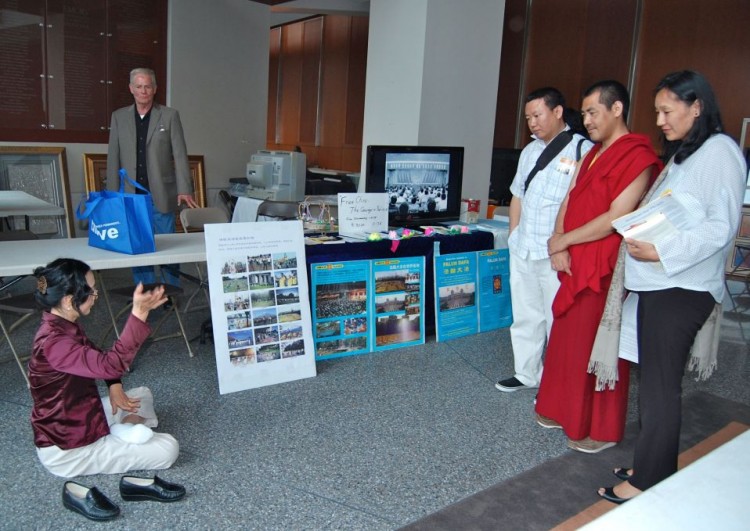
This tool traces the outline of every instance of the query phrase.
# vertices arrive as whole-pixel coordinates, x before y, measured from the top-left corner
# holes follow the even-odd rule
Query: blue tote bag
[[[155,252],[155,245],[153,223],[153,205],[151,195],[146,188],[129,178],[122,168],[119,172],[120,180],[119,192],[105,190],[91,192],[86,200],[80,204],[76,212],[76,218],[89,220],[89,246],[127,254],[139,254]],[[143,194],[131,194],[124,191],[126,182],[146,193]]]

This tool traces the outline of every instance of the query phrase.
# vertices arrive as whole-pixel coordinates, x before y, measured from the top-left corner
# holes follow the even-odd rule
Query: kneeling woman
[[[89,340],[78,322],[80,316],[89,314],[98,296],[93,273],[87,264],[74,259],[59,259],[34,271],[37,282],[36,301],[44,310],[41,324],[35,336],[29,370],[33,407],[31,420],[38,457],[46,469],[57,476],[68,477],[83,475],[119,473],[139,469],[165,469],[173,464],[179,454],[179,444],[171,435],[151,432],[146,426],[154,427],[157,423],[149,389],[140,388],[126,396],[118,379],[126,372],[151,330],[146,321],[149,312],[166,302],[163,286],[146,292],[140,284],[133,293],[133,308],[119,340],[107,351],[101,350]],[[110,396],[106,408],[99,394],[95,379],[105,379],[110,386]]]

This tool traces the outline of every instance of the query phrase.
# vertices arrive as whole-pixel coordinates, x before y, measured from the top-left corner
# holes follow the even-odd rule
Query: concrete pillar
[[[488,198],[505,0],[371,0],[368,53],[360,191],[364,191],[367,145],[418,145],[465,146],[465,153],[462,197],[481,198],[484,211]]]

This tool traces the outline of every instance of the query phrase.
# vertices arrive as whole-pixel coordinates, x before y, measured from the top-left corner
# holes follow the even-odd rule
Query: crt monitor
[[[372,146],[367,147],[366,178],[365,191],[369,193],[387,193],[389,197],[389,224],[393,226],[418,226],[458,220],[460,213],[464,147],[414,146]]]
[[[247,181],[250,186],[245,193],[250,197],[259,199],[279,201],[302,201],[305,192],[306,159],[304,153],[299,152],[260,150],[252,155],[250,161],[247,165],[246,174]]]

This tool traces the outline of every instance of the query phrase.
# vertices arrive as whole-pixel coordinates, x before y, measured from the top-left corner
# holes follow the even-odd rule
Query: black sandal
[[[622,498],[618,496],[614,493],[614,487],[604,487],[603,492],[597,491],[598,495],[606,500],[619,505],[629,500],[631,498]]]
[[[613,470],[613,474],[619,479],[620,479],[624,481],[628,481],[632,476],[631,475],[632,470],[633,469],[621,467],[623,468],[616,468]]]

